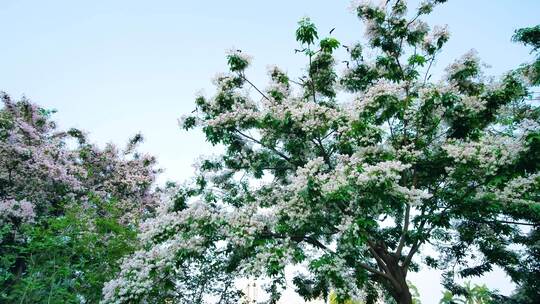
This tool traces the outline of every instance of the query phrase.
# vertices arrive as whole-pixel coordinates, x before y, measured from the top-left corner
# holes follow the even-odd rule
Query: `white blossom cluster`
[[[104,285],[102,303],[124,303],[138,300],[143,295],[155,284],[156,276],[163,277],[174,271],[176,256],[179,251],[194,253],[201,253],[206,249],[201,245],[205,242],[205,238],[196,233],[190,234],[186,237],[184,233],[200,229],[200,225],[217,222],[220,218],[220,213],[210,209],[207,205],[197,201],[190,204],[188,208],[182,211],[175,211],[171,210],[172,197],[164,198],[164,202],[157,210],[157,216],[141,223],[139,238],[144,247],[124,259],[121,264],[121,271],[117,277]]]
[[[435,47],[435,46],[439,40],[444,41],[448,40],[450,38],[450,34],[448,29],[448,25],[441,26],[437,24],[429,34],[424,36],[423,47],[424,49],[428,49],[431,47]]]
[[[260,208],[258,202],[249,204],[231,212],[226,215],[225,219],[231,226],[224,232],[227,236],[228,242],[236,246],[248,246],[254,239],[255,234],[263,230],[265,227],[272,226],[275,219],[272,208],[267,208],[265,211],[264,208]]]
[[[540,130],[540,124],[538,121],[527,118],[522,120],[521,120],[516,127],[516,132],[519,134],[514,134],[521,137],[523,137],[522,138],[528,134]]]
[[[291,183],[290,189],[293,191],[302,191],[307,185],[309,179],[317,177],[319,173],[324,166],[325,165],[323,157],[318,157],[311,160],[303,167],[297,169],[296,174]]]
[[[408,29],[411,31],[417,32],[426,33],[430,30],[429,25],[425,22],[421,20],[415,20],[415,21],[411,23],[408,25]]]
[[[226,51],[226,54],[229,56],[235,56],[240,58],[246,62],[248,64],[250,64],[252,61],[252,56],[251,56],[244,52],[234,47]]]
[[[474,162],[488,174],[494,174],[497,169],[504,165],[509,164],[516,159],[520,152],[525,151],[525,147],[521,139],[509,136],[491,135],[486,135],[478,141],[470,141],[452,140],[442,146],[448,155],[458,162],[464,164]]]
[[[378,97],[385,96],[392,96],[396,98],[400,99],[405,96],[404,84],[400,83],[396,83],[392,81],[384,79],[381,79],[372,85],[365,93],[361,94],[355,99],[354,104],[354,108],[356,113],[351,113],[355,118],[357,113],[361,113],[366,110],[376,109],[382,106],[378,102]]]
[[[112,303],[117,304],[131,302],[136,302],[141,299],[139,298],[151,289],[155,283],[156,277],[165,278],[169,272],[174,271],[174,264],[177,253],[181,250],[192,252],[198,252],[203,250],[200,245],[203,240],[201,237],[195,236],[189,239],[184,239],[180,237],[176,237],[153,245],[148,250],[142,249],[137,251],[133,254],[123,260],[121,264],[121,270],[116,278],[106,283],[103,288],[103,299],[101,303]]]
[[[486,105],[486,101],[481,99],[480,97],[474,96],[468,96],[466,95],[461,97],[460,103],[462,104],[465,109],[473,113],[477,113],[482,111],[485,110]]]
[[[35,216],[34,207],[32,203],[25,200],[18,201],[13,199],[9,199],[3,200],[0,199],[0,223],[7,221],[11,218],[16,218],[20,220],[25,223],[32,222]]]
[[[363,185],[374,182],[378,184],[389,180],[395,182],[399,181],[401,172],[410,168],[411,164],[405,164],[399,161],[394,160],[388,161],[383,161],[373,165],[365,164],[362,158],[362,151],[352,156],[340,155],[340,162],[332,173],[325,173],[320,171],[325,165],[323,158],[319,157],[312,160],[305,166],[298,169],[296,175],[291,184],[291,190],[296,191],[300,191],[306,187],[308,179],[312,178],[316,179],[319,183],[331,183],[331,185],[326,185],[325,189],[336,189],[352,180],[357,185]]]
[[[332,124],[334,122],[343,118],[342,112],[338,109],[316,103],[312,101],[305,101],[293,98],[288,99],[278,103],[266,103],[265,113],[266,113],[279,120],[283,120],[290,115],[292,119],[303,131],[310,132]]]
[[[257,120],[261,118],[261,113],[257,109],[255,105],[249,104],[245,102],[236,102],[233,106],[231,111],[221,113],[213,119],[207,121],[206,124],[213,127],[241,124],[243,122],[253,120]]]
[[[361,171],[353,173],[356,178],[356,182],[360,185],[369,183],[373,183],[380,184],[386,181],[398,182],[401,177],[400,173],[405,170],[412,166],[409,164],[405,164],[399,161],[394,160],[390,161],[383,161],[378,163],[374,165],[363,165]]]
[[[423,200],[431,198],[431,194],[425,189],[408,188],[399,185],[402,172],[410,168],[411,164],[406,164],[396,160],[384,161],[371,165],[365,163],[361,152],[352,156],[340,155],[337,162],[332,170],[328,170],[323,158],[319,157],[313,159],[304,166],[298,169],[289,186],[275,195],[281,203],[277,209],[287,214],[299,225],[305,224],[313,212],[318,212],[317,208],[308,206],[300,195],[309,185],[314,189],[320,191],[323,196],[338,191],[347,187],[354,189],[361,189],[372,186],[380,186],[384,184],[390,184],[388,195],[394,195],[403,199],[408,203],[415,206],[420,205]]]
[[[181,211],[173,211],[174,189],[164,194],[163,203],[157,210],[156,216],[141,223],[139,238],[143,248],[123,260],[121,264],[121,270],[115,279],[105,284],[103,291],[103,303],[122,303],[140,301],[159,280],[166,279],[170,275],[180,275],[176,266],[178,252],[184,252],[198,254],[203,254],[207,248],[203,245],[207,240],[197,232],[204,231],[207,225],[220,225],[221,238],[227,239],[226,243],[236,246],[248,246],[254,234],[262,230],[267,225],[271,224],[274,214],[255,204],[249,204],[239,208],[221,209],[199,201],[190,201],[187,208]],[[261,250],[255,259],[244,265],[246,271],[261,273],[269,260],[277,257],[270,253],[273,248],[269,247],[267,251]],[[289,261],[290,254],[286,254],[280,262]]]
[[[396,185],[394,189],[394,190],[397,194],[402,195],[411,206],[420,206],[424,200],[430,199],[433,195],[427,191],[429,190],[423,189],[417,189],[413,187],[410,188],[401,186],[400,185]]]
[[[185,225],[188,220],[197,216],[201,216],[200,220],[211,216],[204,204],[199,203],[195,203],[186,211],[174,211],[162,214],[161,215],[145,221],[140,225],[141,232],[139,235],[140,240],[144,243],[151,242],[157,237],[164,234],[171,235],[177,233],[180,228]]]
[[[259,246],[255,255],[248,260],[242,267],[245,272],[257,277],[263,277],[266,275],[265,271],[268,267],[269,264],[283,265],[291,265],[293,261],[294,247],[294,242],[289,239],[282,239],[284,240],[279,240],[271,244],[263,246]]]
[[[456,73],[465,69],[472,64],[478,67],[481,63],[480,64],[480,59],[478,55],[478,53],[475,49],[471,49],[460,58],[448,66],[445,70],[448,76],[454,75]]]
[[[479,194],[480,196],[486,192],[491,192],[495,194],[497,198],[503,202],[511,203],[532,204],[536,204],[539,202],[524,198],[528,195],[531,194],[531,190],[540,188],[540,174],[539,172],[522,177],[517,177],[507,183],[503,189],[504,190],[494,189],[489,189]]]
[[[232,88],[233,87],[231,84],[233,81],[235,77],[233,74],[220,72],[215,74],[211,81],[213,85],[215,85],[218,89],[223,90],[228,90]],[[204,95],[200,95],[201,98]]]
[[[439,40],[437,39],[443,38],[448,39],[450,35],[448,28],[448,25],[442,25],[444,26],[436,25],[433,30],[432,36],[434,40]]]
[[[540,74],[540,70],[533,64],[526,66],[523,73],[524,79],[527,84],[532,85],[535,83],[535,79],[537,79],[540,77],[539,72]]]
[[[271,79],[270,83],[266,91],[270,92],[274,91],[281,94],[284,98],[288,98],[291,94],[291,90],[290,86],[282,81],[280,83],[279,79],[273,79],[274,75],[285,75],[287,74],[278,67],[274,65],[272,65],[267,67],[267,73],[268,75]]]
[[[385,0],[352,0],[350,4],[349,9],[353,11],[355,11],[361,9],[371,8],[373,9],[384,10],[386,9],[387,1]]]
[[[365,37],[370,41],[374,40],[377,36],[378,38],[378,32],[379,26],[375,21],[371,20],[367,20],[364,24],[365,28]]]
[[[414,143],[408,143],[410,144],[403,145],[397,148],[392,146],[391,151],[396,155],[397,159],[399,159],[404,160],[408,162],[412,162],[417,160],[421,158],[423,154],[423,151],[419,150],[416,148]]]
[[[387,1],[383,0],[356,0],[351,2],[349,9],[355,13],[363,13],[369,10],[386,11]],[[375,21],[371,19],[364,19],[364,26],[366,27],[365,32],[365,36],[370,42],[378,36],[378,31],[379,25],[377,25]]]
[[[326,274],[327,277],[337,277],[342,279],[341,282],[345,284],[343,286],[338,285],[331,281],[332,288],[336,294],[344,296],[353,294],[354,295],[360,294],[359,290],[355,283],[353,270],[342,257],[335,257],[332,261],[332,263],[327,263],[323,264],[315,269],[319,273]]]

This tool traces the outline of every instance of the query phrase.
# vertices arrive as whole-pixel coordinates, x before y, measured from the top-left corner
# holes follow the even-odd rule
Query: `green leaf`
[[[424,56],[417,54],[415,54],[410,57],[409,56],[408,63],[411,65],[417,65],[422,66],[425,64],[426,60]]]
[[[310,18],[306,17],[302,19],[298,22],[299,27],[296,32],[296,40],[302,44],[305,44],[310,45],[314,43],[315,39],[318,39],[318,35],[317,32],[316,27],[313,22],[311,22]]]
[[[331,53],[340,46],[340,45],[339,41],[334,38],[330,37],[329,38],[325,38],[320,41],[320,45],[321,51],[325,52],[326,53]]]

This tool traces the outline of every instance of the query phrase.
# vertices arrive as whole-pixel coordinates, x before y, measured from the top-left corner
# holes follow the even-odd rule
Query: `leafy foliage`
[[[466,282],[464,287],[462,296],[457,296],[453,295],[451,291],[445,291],[442,298],[439,303],[442,304],[484,304],[493,303],[494,299],[493,294],[485,285],[476,285],[472,286],[470,282]]]
[[[446,27],[430,27],[420,19],[444,1],[426,0],[411,15],[404,0],[380,2],[361,1],[355,11],[366,27],[366,42],[344,46],[349,54],[344,75],[336,73],[335,49],[341,44],[334,38],[320,38],[316,27],[307,17],[300,21],[295,35],[301,47],[295,51],[306,57],[306,75],[294,80],[276,66],[269,69],[270,85],[262,90],[246,78],[249,59],[240,49],[228,54],[229,72],[216,77],[216,94],[196,98],[196,110],[181,120],[183,129],[202,128],[207,140],[224,148],[223,154],[201,160],[194,180],[172,192],[157,210],[157,216],[144,222],[140,237],[143,248],[124,261],[120,275],[104,287],[104,303],[175,301],[179,303],[206,302],[221,298],[221,303],[235,303],[231,284],[217,285],[238,278],[257,277],[268,281],[268,303],[276,303],[286,285],[285,269],[289,265],[302,265],[305,271],[297,274],[293,280],[299,294],[308,300],[327,296],[332,289],[339,303],[358,296],[373,304],[379,297],[389,297],[397,303],[413,303],[413,292],[407,281],[408,272],[418,271],[421,264],[445,270],[444,283],[451,292],[458,290],[454,277],[480,276],[497,266],[503,268],[516,283],[525,281],[521,268],[537,258],[525,248],[531,244],[527,227],[537,227],[540,220],[539,198],[540,180],[539,109],[529,99],[528,85],[519,70],[511,71],[494,81],[483,75],[483,65],[475,51],[470,51],[448,67],[442,80],[432,81],[430,69],[450,36]],[[436,247],[440,254],[422,259],[418,257],[427,242]],[[205,276],[206,270],[203,265],[212,265],[212,277]],[[193,290],[207,293],[207,298],[194,295]],[[186,288],[183,280],[189,280],[193,284]]]
[[[540,85],[540,24],[533,27],[525,28],[518,29],[513,37],[513,41],[520,42],[533,48],[531,52],[536,53],[536,57],[532,63],[524,65],[521,69],[521,71],[524,75],[530,82],[533,85]]]
[[[3,290],[2,300],[10,302],[25,303],[98,303],[101,297],[101,290],[105,282],[113,278],[115,273],[118,272],[120,259],[125,255],[132,252],[136,243],[136,230],[119,224],[120,213],[114,201],[101,201],[97,199],[92,199],[95,209],[83,208],[79,206],[71,206],[62,216],[45,218],[39,223],[22,227],[22,233],[30,240],[22,244],[13,246],[14,251],[8,256],[4,255],[4,259],[19,259],[20,263],[24,263],[25,269],[18,279],[13,281],[8,290]],[[112,215],[104,218],[99,213],[100,209]]]
[[[140,220],[150,215],[157,201],[157,194],[153,188],[154,176],[160,171],[155,168],[155,158],[137,153],[136,146],[143,140],[139,134],[133,137],[122,152],[110,144],[102,149],[88,142],[84,132],[74,129],[59,131],[51,117],[54,111],[43,109],[24,98],[15,102],[6,94],[1,93],[4,106],[0,111],[0,280],[2,288],[0,292],[0,302],[35,303],[94,303],[100,300],[102,287],[118,270],[118,264],[122,256],[133,251],[137,243],[135,227]]]

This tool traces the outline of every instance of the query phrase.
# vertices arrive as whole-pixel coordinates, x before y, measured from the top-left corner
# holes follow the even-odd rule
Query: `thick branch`
[[[382,256],[378,253],[377,253],[375,244],[369,240],[368,239],[369,249],[370,252],[377,262],[377,263],[382,270],[384,270],[384,274],[383,277],[389,280],[392,285],[396,288],[401,288],[399,283],[394,277],[392,274],[394,273],[387,264],[385,258],[388,259],[392,257],[384,253],[382,254],[386,256]]]
[[[361,263],[357,263],[358,266],[372,273],[380,276],[387,279],[393,283],[397,283],[391,276],[386,273],[380,271],[366,264]]]
[[[384,260],[379,256],[372,245],[371,246],[370,244],[368,249],[371,254],[375,259],[380,268],[387,272],[388,273],[390,273],[390,269],[389,268],[386,264]]]
[[[410,219],[410,208],[411,210],[410,204],[407,204],[407,206],[405,212],[403,229],[396,251],[396,256],[400,257],[401,255],[402,250],[405,244],[406,235],[407,235],[409,227]]]
[[[403,263],[402,268],[405,272],[406,273],[414,255],[418,250],[420,246],[422,243],[421,241],[417,241],[411,248],[408,254]]]
[[[406,273],[414,255],[418,250],[421,245],[422,245],[423,241],[422,239],[418,239],[415,243],[411,248],[404,261],[402,265],[402,268]],[[418,231],[422,231],[427,221],[428,220],[423,220],[418,229]],[[428,235],[434,228],[434,227],[430,227],[426,232]]]

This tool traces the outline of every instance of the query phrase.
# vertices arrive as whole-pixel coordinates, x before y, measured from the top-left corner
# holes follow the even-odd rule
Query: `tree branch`
[[[261,90],[245,77],[244,73],[239,73],[240,77],[247,82],[256,90],[261,94],[263,98],[269,101],[271,100],[261,91]]]
[[[294,166],[296,166],[295,165],[288,156],[287,156],[273,147],[265,145],[260,141],[248,135],[237,129],[235,129],[236,132],[242,136],[260,145],[265,148],[269,149],[284,159],[290,163]]]
[[[321,152],[321,153],[326,164],[331,168],[333,167],[331,161],[330,162],[330,157],[319,138],[315,139],[311,139],[311,142],[317,146]]]
[[[434,61],[435,57],[436,56],[432,56],[424,77],[423,84],[422,86],[426,86],[425,85],[427,81],[428,75]]]
[[[315,85],[312,73],[312,57],[311,50],[310,52],[308,47],[309,55],[309,73],[311,84],[313,102],[316,103],[316,95]]]
[[[488,224],[492,223],[496,223],[513,224],[518,225],[531,226],[535,227],[540,226],[540,223],[534,223],[518,222],[514,221],[498,220],[486,221],[488,220],[480,220],[480,222]]]
[[[390,272],[390,270],[386,264],[382,259],[376,252],[373,248],[369,247],[368,249],[371,254],[375,259],[379,267],[388,273]]]
[[[410,204],[407,204],[406,210],[405,211],[405,215],[403,229],[402,233],[399,240],[397,250],[396,248],[396,253],[397,257],[401,257],[401,253],[405,243],[405,239],[408,232],[410,220],[409,218],[410,216],[410,208],[411,210]]]
[[[380,271],[366,264],[362,263],[356,263],[358,266],[368,271],[385,278],[394,283],[397,283],[391,276],[386,273]]]

